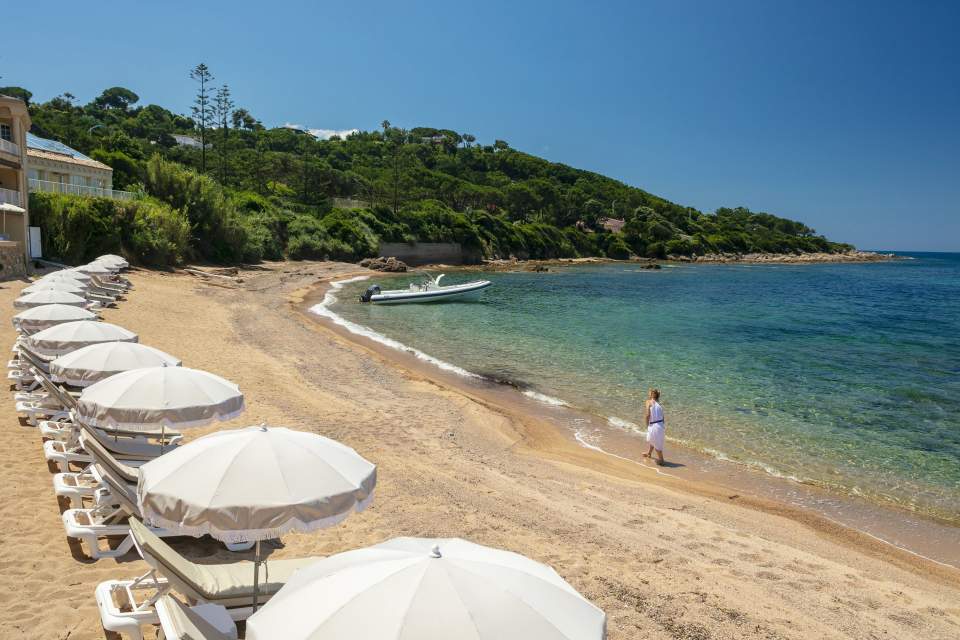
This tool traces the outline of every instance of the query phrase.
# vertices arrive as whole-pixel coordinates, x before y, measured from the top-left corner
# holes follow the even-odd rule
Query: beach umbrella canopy
[[[138,500],[145,522],[191,536],[209,535],[227,543],[256,541],[253,608],[257,608],[257,587],[261,560],[260,542],[293,530],[310,531],[335,525],[353,512],[362,510],[371,502],[376,481],[376,467],[347,446],[316,434],[263,425],[215,433],[191,442],[145,464],[139,468]]]
[[[16,308],[30,308],[42,305],[51,304],[57,304],[81,307],[85,307],[89,303],[87,299],[83,297],[70,292],[53,290],[49,289],[26,294],[13,301]]]
[[[40,280],[29,286],[24,288],[21,292],[22,295],[41,291],[52,290],[69,292],[79,296],[85,296],[87,287],[77,281],[66,279],[56,279],[52,280]]]
[[[98,258],[95,262],[107,265],[115,266],[120,269],[127,268],[130,264],[123,258],[112,254],[108,254]]]
[[[105,428],[115,427],[132,430],[153,428],[157,425],[184,428],[203,426],[217,420],[230,420],[244,411],[244,398],[237,385],[209,372],[183,367],[160,366],[132,370],[117,374],[87,387],[79,398],[77,411],[79,419],[91,426]]]
[[[138,342],[137,334],[116,325],[104,322],[89,320],[79,320],[56,325],[33,334],[25,339],[26,346],[33,352],[50,357],[57,357],[89,345],[108,342]]]
[[[181,366],[180,360],[158,349],[142,344],[127,342],[108,342],[86,346],[59,357],[50,363],[50,374],[54,381],[78,387],[85,387],[122,372],[141,368],[165,366]]]
[[[56,271],[44,275],[37,280],[37,282],[62,281],[74,282],[88,286],[90,285],[91,277],[76,271]]]
[[[246,640],[330,640],[343,637],[355,640],[446,640],[454,638],[477,640],[601,640],[606,637],[606,616],[549,567],[520,555],[457,539],[396,538],[380,544],[331,556],[296,572],[259,612],[247,619]]]
[[[80,307],[58,304],[47,304],[27,309],[13,316],[12,320],[14,327],[27,333],[33,333],[62,323],[85,320],[94,321],[98,317],[94,313]]]
[[[90,275],[111,275],[115,271],[103,263],[92,262],[91,263],[77,267],[76,270],[82,273]]]
[[[290,531],[310,531],[335,525],[352,513],[363,509],[371,502],[376,481],[376,467],[346,445],[313,433],[263,425],[217,432],[192,441],[141,466],[139,470],[138,498],[145,522],[192,536],[208,535],[228,543],[256,541],[278,537]]]
[[[91,276],[71,269],[63,270],[51,272],[44,275],[40,278],[41,281],[65,279],[82,282],[88,284],[91,282]]]

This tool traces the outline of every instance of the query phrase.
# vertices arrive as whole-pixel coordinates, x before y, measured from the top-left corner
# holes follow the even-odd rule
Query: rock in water
[[[403,262],[394,257],[378,257],[376,258],[367,258],[360,261],[360,266],[376,271],[393,272],[407,272],[407,265]]]

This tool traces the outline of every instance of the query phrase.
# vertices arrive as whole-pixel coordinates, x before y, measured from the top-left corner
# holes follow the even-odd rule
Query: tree
[[[21,87],[13,86],[8,86],[6,87],[0,87],[0,94],[20,99],[27,105],[29,106],[33,93]]]
[[[113,87],[103,91],[93,102],[94,107],[101,110],[117,109],[124,112],[128,111],[129,107],[139,101],[139,96],[132,91],[123,87]]]
[[[233,111],[235,104],[232,99],[229,86],[225,84],[217,89],[214,100],[214,114],[221,133],[221,143],[217,147],[220,164],[220,180],[221,184],[226,184],[226,176],[227,166],[229,159],[229,151],[228,147],[229,139],[229,121]]]
[[[464,133],[461,137],[462,141],[464,142],[464,146],[469,148],[472,143],[476,141],[476,137],[468,133]]]
[[[232,112],[231,119],[234,129],[238,129],[242,128],[249,131],[253,131],[259,129],[263,129],[263,125],[251,115],[247,109],[241,108],[237,108]]]
[[[510,149],[508,142],[501,140],[495,140],[493,147],[495,151],[502,151]]]
[[[203,62],[190,71],[190,77],[200,85],[191,110],[195,121],[200,131],[201,153],[201,162],[200,173],[206,173],[206,129],[211,125],[214,115],[207,86],[214,78],[208,67]]]

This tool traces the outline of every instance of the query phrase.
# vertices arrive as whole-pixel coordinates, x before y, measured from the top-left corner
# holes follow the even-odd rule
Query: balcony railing
[[[0,204],[5,203],[11,204],[17,206],[22,206],[21,201],[20,194],[18,191],[4,188],[0,188]]]
[[[94,197],[104,197],[122,200],[130,200],[136,198],[137,194],[133,192],[124,191],[57,182],[47,181],[35,179],[29,179],[29,191],[34,192],[43,192]]]
[[[0,138],[0,151],[8,153],[20,158],[20,150],[19,145],[5,139]]]

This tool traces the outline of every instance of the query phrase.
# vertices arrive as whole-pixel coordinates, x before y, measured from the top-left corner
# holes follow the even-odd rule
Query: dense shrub
[[[606,255],[611,258],[619,260],[624,260],[629,259],[632,252],[631,248],[626,241],[624,237],[621,233],[610,234],[612,237],[609,242],[606,249]]]
[[[44,254],[61,260],[69,264],[83,264],[105,253],[121,253],[129,257],[131,261],[149,265],[162,266],[181,263],[189,247],[189,223],[183,213],[155,200],[145,199],[129,201],[45,193],[30,193],[31,223],[40,227]]]
[[[211,178],[155,155],[147,162],[145,174],[145,187],[147,192],[186,214],[191,226],[191,248],[194,257],[225,263],[238,262],[243,259],[246,240],[246,230],[233,203],[227,198],[221,186]]]

